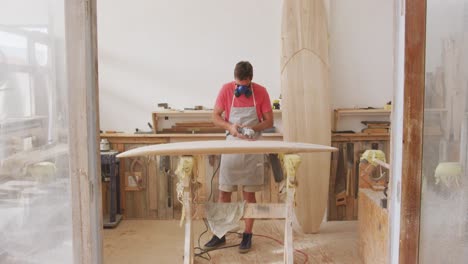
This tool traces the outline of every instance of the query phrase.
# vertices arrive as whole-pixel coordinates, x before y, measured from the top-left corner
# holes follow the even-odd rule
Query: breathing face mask
[[[236,97],[240,97],[243,93],[247,98],[250,97],[252,94],[251,85],[237,85],[236,83],[236,90],[235,88],[234,94]]]

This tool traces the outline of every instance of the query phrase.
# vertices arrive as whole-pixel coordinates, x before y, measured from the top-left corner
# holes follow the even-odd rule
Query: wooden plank
[[[213,133],[217,133],[224,134],[225,132],[226,131],[222,128],[212,127],[174,127],[170,128],[166,128],[162,129],[162,133],[180,133],[185,134],[189,133],[193,134],[197,134],[208,133],[206,134]]]
[[[155,218],[157,217],[158,202],[157,187],[157,179],[159,175],[158,176],[157,170],[158,172],[157,166],[158,166],[157,162],[157,158],[154,156],[150,156],[152,157],[148,157],[148,163],[147,167],[148,171],[148,183],[147,187],[148,193],[147,198],[148,196],[148,200],[147,202],[149,211],[148,214],[150,217]]]
[[[225,139],[225,133],[221,133],[189,134],[185,133],[161,134],[138,134],[116,133],[102,133],[100,138],[106,138],[112,144],[154,144],[184,141],[214,140],[220,140]],[[282,133],[264,133],[260,139],[277,140],[282,141]]]
[[[113,141],[120,139],[124,141],[119,143],[136,143],[130,140],[135,140],[139,143],[145,143],[140,141],[155,139],[154,140],[162,139],[167,140],[167,138],[189,137],[194,139],[199,138],[224,138],[226,137],[224,133],[219,133],[197,134],[144,134],[122,133],[101,133],[100,136],[109,140],[109,142],[113,143]],[[272,137],[282,137],[282,133],[263,133],[262,136],[267,138]],[[155,143],[165,143],[161,141]]]
[[[156,111],[151,114],[156,114],[161,116],[165,116],[169,117],[174,116],[205,116],[209,118],[211,118],[213,111],[211,110],[183,110],[185,111],[171,109],[171,110],[160,111]],[[280,110],[273,110],[274,115],[280,114],[283,112]]]
[[[346,171],[346,181],[347,179],[346,188],[346,212],[345,219],[348,220],[353,220],[354,210],[354,154],[354,144],[352,143],[346,143],[346,147],[345,151],[346,153],[345,157]]]
[[[354,200],[353,204],[354,204],[353,216],[352,220],[357,220],[358,218],[359,212],[358,214],[359,206],[359,202],[358,198],[359,188],[360,179],[359,174],[360,157],[361,157],[362,142],[353,142],[354,146],[354,164],[353,168],[354,176],[354,187],[353,185],[354,190],[353,195],[354,193]]]
[[[152,113],[152,121],[153,129],[153,133],[156,133],[154,134],[158,133],[158,117],[156,113]]]
[[[200,185],[200,186],[197,190],[197,192],[194,197],[194,202],[206,202],[207,196],[207,186],[206,180],[207,170],[207,166],[208,164],[206,156],[198,155],[196,156],[195,157],[195,168],[194,168],[196,179],[195,179]]]
[[[358,109],[352,108],[340,108],[333,110],[337,113],[341,115],[351,115],[355,114],[359,115],[374,114],[381,114],[390,115],[391,111],[392,110],[387,110],[383,108],[369,109],[364,109],[356,108]]]
[[[168,173],[162,172],[160,178],[159,176],[158,185],[158,218],[161,219],[172,219],[171,213],[170,211],[172,208],[172,204],[171,197],[168,196],[169,193],[168,188],[170,175]],[[172,159],[169,163],[170,167],[169,169],[175,168]]]
[[[348,134],[333,133],[332,136],[332,142],[342,142],[363,141],[376,141],[385,140],[389,141],[390,139],[390,135],[389,133],[379,134],[356,133],[352,134],[346,133]]]
[[[191,193],[189,192],[184,192],[184,198],[183,198],[185,210],[185,229],[184,250],[184,264],[190,264],[194,263],[193,244],[193,235],[192,218],[191,197]]]
[[[294,264],[293,257],[293,252],[294,254],[293,245],[293,238],[292,221],[294,204],[295,188],[287,188],[285,207],[284,211],[286,213],[284,237],[284,263],[289,264]]]
[[[132,134],[126,134],[117,133],[113,134],[101,134],[101,138],[105,138],[106,139],[112,144],[149,144],[168,143],[170,139],[163,137],[159,137],[149,136],[145,134],[138,135]]]
[[[210,122],[200,121],[198,122],[181,122],[175,123],[175,126],[178,127],[213,127],[215,126],[213,122]]]
[[[65,2],[65,32],[67,84],[68,102],[67,109],[68,115],[69,149],[72,208],[73,246],[73,262],[86,264],[97,263],[102,263],[102,242],[101,231],[103,223],[101,212],[101,195],[98,195],[101,189],[98,129],[99,125],[98,104],[99,93],[98,87],[97,53],[96,0],[72,0]]]
[[[364,264],[365,263],[388,263],[388,210],[380,207],[380,199],[384,197],[383,193],[365,189],[361,189],[359,192],[359,206],[360,210],[359,217],[359,253]]]
[[[283,219],[286,217],[285,212],[286,212],[285,208],[285,204],[265,204],[257,203],[255,204],[246,204],[246,206],[244,210],[244,218],[268,219]]]
[[[426,18],[426,0],[415,0],[413,1],[406,1],[405,16],[405,57],[404,90],[403,129],[402,179],[401,186],[401,209],[400,232],[400,248],[399,263],[418,263],[421,196],[422,172],[422,151],[423,129],[424,105],[425,68]]]
[[[244,213],[243,218],[266,219],[286,219],[286,205],[283,203],[267,203],[269,204],[263,203],[246,203],[244,209]],[[202,218],[206,216],[205,204],[198,204],[196,208],[197,215],[195,216],[198,218]]]
[[[325,152],[331,152],[337,150],[332,147],[314,144],[277,141],[263,141],[265,140],[251,141],[246,140],[238,141],[214,140],[212,141],[204,141],[182,142],[147,146],[129,150],[118,155],[119,158],[131,157],[149,155],[201,155],[224,154],[233,154],[244,153],[253,154],[276,153],[302,153]],[[329,163],[328,158],[325,164]]]
[[[323,0],[284,0],[283,5],[282,28],[281,86],[282,90],[284,140],[288,141],[311,142],[324,145],[330,145],[331,135],[331,120],[328,49],[327,14]],[[330,156],[327,152],[302,155],[302,163],[299,169],[300,181],[297,190],[297,217],[305,233],[317,233],[322,221],[327,205],[330,168]],[[308,113],[303,115],[297,113]]]
[[[159,161],[158,162],[159,167],[158,172],[159,177],[157,179],[157,193],[158,209],[157,211],[158,219],[164,219],[166,218],[166,214],[167,202],[165,193],[167,193],[167,189],[166,176],[164,169],[164,165],[161,164],[162,160],[166,157],[160,156],[162,157],[157,157]]]

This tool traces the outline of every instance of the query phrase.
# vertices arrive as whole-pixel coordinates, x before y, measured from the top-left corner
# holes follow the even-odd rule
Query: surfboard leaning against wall
[[[304,142],[325,145],[331,145],[331,114],[329,80],[328,43],[327,14],[323,0],[284,0],[283,7],[281,38],[282,47],[281,62],[281,81],[283,117],[283,132],[285,141]],[[327,203],[330,167],[330,153],[314,153],[312,154],[302,154],[302,162],[297,175],[299,183],[296,196],[296,215],[304,233],[314,233],[318,232],[326,210]]]

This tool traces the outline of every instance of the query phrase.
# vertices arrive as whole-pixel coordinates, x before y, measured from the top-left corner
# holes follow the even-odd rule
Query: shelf
[[[153,132],[161,133],[163,128],[159,127],[161,121],[172,120],[167,122],[174,122],[177,120],[203,121],[207,122],[212,120],[213,110],[164,110],[152,112],[152,118]],[[273,114],[276,120],[277,119],[281,118],[282,110],[273,110]],[[205,134],[204,132],[199,134]],[[169,128],[168,126],[164,128]]]
[[[383,108],[374,109],[344,108],[339,108],[334,110],[334,125],[333,129],[336,129],[340,116],[386,116],[391,114],[391,110],[387,110]]]
[[[344,108],[340,109],[336,109],[334,110],[335,114],[344,115],[372,115],[379,114],[383,115],[390,114],[391,112],[391,110],[386,110],[382,108],[380,109],[359,109],[347,108]]]
[[[151,113],[154,114],[164,116],[209,116],[214,112],[211,110],[169,110],[165,111],[156,111]],[[281,110],[273,110],[274,115],[275,114],[282,114]]]
[[[375,134],[369,133],[332,133],[332,141],[337,142],[341,142],[368,141],[373,141],[377,140],[388,141],[390,140],[390,134],[388,133],[378,133],[380,134],[374,133]]]

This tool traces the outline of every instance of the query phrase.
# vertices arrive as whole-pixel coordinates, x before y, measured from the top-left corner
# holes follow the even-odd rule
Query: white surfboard
[[[237,154],[242,153],[246,154],[281,153],[287,154],[294,153],[328,152],[329,152],[338,150],[332,147],[313,144],[278,141],[265,141],[261,140],[255,141],[234,141],[218,140],[216,141],[204,141],[184,142],[161,144],[152,145],[136,148],[122,153],[116,156],[122,158],[141,156],[158,155],[205,155],[228,154]],[[298,175],[299,179],[302,176]]]
[[[281,79],[282,92],[283,126],[284,140],[303,142],[325,145],[331,145],[331,116],[329,82],[328,49],[327,14],[323,0],[285,0],[283,5],[282,34]],[[305,233],[315,233],[319,230],[327,205],[330,163],[330,153],[318,153],[303,155],[298,174],[300,178],[296,196],[297,206],[296,210],[299,223]]]

